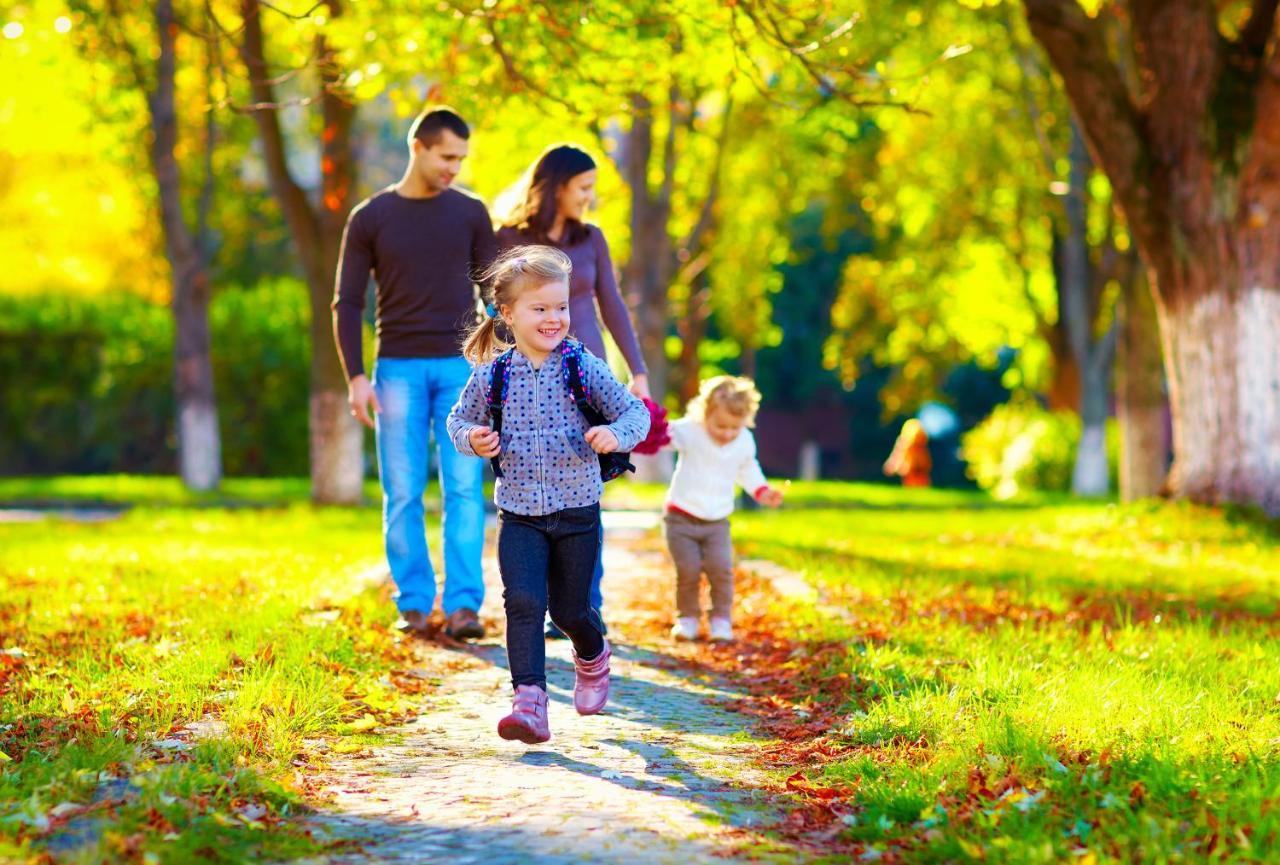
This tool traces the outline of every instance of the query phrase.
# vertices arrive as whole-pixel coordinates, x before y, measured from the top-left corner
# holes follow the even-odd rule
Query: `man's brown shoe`
[[[484,638],[485,630],[478,618],[476,611],[466,608],[460,608],[449,616],[445,628],[445,634],[456,640],[467,640]]]
[[[397,628],[404,632],[422,636],[429,636],[437,629],[433,625],[428,614],[417,610],[402,611],[402,617],[396,624]]]

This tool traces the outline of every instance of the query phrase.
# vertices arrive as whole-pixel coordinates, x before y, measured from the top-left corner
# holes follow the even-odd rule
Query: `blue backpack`
[[[564,339],[559,349],[563,359],[564,378],[575,405],[591,427],[606,425],[610,422],[590,401],[590,396],[582,374],[582,344],[574,340]],[[510,366],[514,349],[510,349],[494,360],[488,396],[488,406],[492,421],[491,430],[501,433],[503,410],[509,379]],[[628,471],[635,472],[635,467],[630,461],[628,452],[597,453],[602,481],[607,482],[616,478]],[[499,464],[500,454],[489,458],[495,476],[500,478],[504,476]]]

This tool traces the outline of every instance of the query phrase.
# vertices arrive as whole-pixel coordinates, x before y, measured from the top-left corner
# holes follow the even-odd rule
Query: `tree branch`
[[[733,102],[731,96],[726,102],[721,128],[717,137],[715,158],[713,163],[709,185],[698,219],[679,248],[688,254],[693,255],[698,251],[704,236],[710,227],[721,184],[723,164],[726,152],[733,107]]]
[[[264,0],[259,0],[261,6],[269,9],[287,18],[295,20],[304,20],[310,18],[316,10],[327,4],[328,0],[319,0],[308,9],[301,13],[292,13]]]
[[[497,54],[509,79],[518,83],[537,95],[560,106],[573,115],[578,114],[578,108],[563,98],[554,94],[525,75],[518,67],[514,59],[508,51],[502,38],[498,33],[494,18],[488,17],[485,22],[487,31],[490,35],[492,40],[491,46]]]
[[[197,205],[196,238],[197,251],[203,266],[208,267],[211,263],[213,254],[210,221],[215,186],[214,153],[217,134],[217,116],[213,106],[212,89],[216,71],[218,45],[216,34],[210,30],[204,40],[206,53],[205,74],[206,114],[204,152],[204,175]]]
[[[663,176],[655,201],[658,207],[667,212],[670,208],[674,187],[677,158],[676,138],[680,122],[680,88],[678,82],[673,80],[668,89],[668,123],[663,148]]]
[[[241,54],[249,75],[250,86],[256,108],[251,112],[259,127],[265,161],[270,185],[294,231],[299,235],[318,240],[319,232],[317,216],[307,199],[304,191],[294,178],[287,164],[286,147],[276,104],[274,90],[268,78],[261,21],[261,0],[242,0],[241,7],[244,23],[243,38],[240,44]]]

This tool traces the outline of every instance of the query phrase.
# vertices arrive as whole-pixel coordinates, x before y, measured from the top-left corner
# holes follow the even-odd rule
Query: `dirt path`
[[[498,739],[496,721],[509,709],[510,686],[500,633],[464,651],[424,646],[424,668],[445,671],[415,722],[387,735],[387,744],[361,756],[335,757],[322,781],[333,802],[312,820],[319,833],[359,843],[328,857],[330,863],[404,862],[523,863],[758,861],[772,853],[791,863],[803,857],[765,842],[755,831],[779,818],[742,751],[751,734],[743,717],[719,705],[740,695],[729,683],[698,678],[675,660],[657,622],[672,580],[664,555],[643,539],[656,514],[610,513],[606,515],[606,616],[615,645],[613,693],[605,714],[580,718],[571,707],[572,665],[566,640],[547,643],[553,741],[537,748]],[[486,559],[487,612],[499,613],[502,594],[492,554]]]

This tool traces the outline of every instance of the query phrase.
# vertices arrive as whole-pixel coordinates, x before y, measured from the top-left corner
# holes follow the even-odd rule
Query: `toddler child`
[[[698,635],[700,616],[699,595],[701,574],[705,571],[711,590],[710,638],[717,641],[732,641],[733,556],[728,518],[734,510],[735,485],[743,486],[759,503],[777,508],[784,498],[780,490],[770,487],[756,458],[756,444],[751,432],[761,396],[749,378],[719,375],[702,383],[699,394],[688,404],[685,417],[670,424],[671,445],[679,455],[666,500],[665,538],[677,572],[677,620],[672,632],[677,640],[694,640]]]

